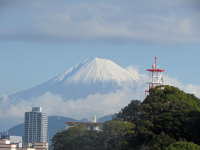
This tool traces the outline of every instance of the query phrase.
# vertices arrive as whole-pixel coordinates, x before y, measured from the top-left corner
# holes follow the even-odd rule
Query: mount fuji
[[[49,115],[54,116],[61,116],[73,118],[80,120],[80,119],[85,118],[89,119],[94,115],[99,118],[106,115],[111,115],[118,112],[125,106],[129,103],[131,99],[140,99],[144,94],[144,86],[145,76],[141,74],[134,67],[123,68],[118,65],[110,60],[98,58],[94,58],[92,59],[88,59],[70,68],[63,73],[39,85],[29,89],[7,96],[0,98],[0,121],[1,123],[0,130],[5,130],[12,126],[23,122],[24,112],[30,111],[32,106],[38,106],[42,107],[44,111]]]
[[[47,92],[55,94],[59,94],[66,101],[71,99],[75,100],[80,98],[84,98],[90,95],[98,93],[103,94],[114,92],[117,90],[129,87],[133,88],[137,81],[140,80],[140,76],[136,73],[131,73],[127,70],[121,67],[112,61],[105,59],[96,58],[92,59],[88,59],[72,67],[65,72],[50,80],[46,82],[32,88],[11,95],[7,97],[14,102],[21,100],[28,100],[32,98],[40,96]]]

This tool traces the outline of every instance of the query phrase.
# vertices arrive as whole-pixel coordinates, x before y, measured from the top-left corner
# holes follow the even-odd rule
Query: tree
[[[149,147],[150,150],[163,150],[172,143],[176,142],[175,141],[174,139],[167,135],[163,132],[162,132],[158,135],[154,135],[150,142]]]
[[[119,113],[115,115],[114,119],[118,120],[122,120],[131,122],[135,124],[136,125],[138,124],[138,120],[139,118],[140,112],[139,108],[141,104],[141,101],[137,100],[132,100],[128,106],[125,106]]]
[[[192,112],[191,115],[190,119],[186,122],[186,134],[187,138],[185,138],[189,141],[193,141],[195,143],[200,145],[200,139],[199,141],[200,137],[200,112]]]
[[[128,138],[132,136],[134,134],[134,130],[135,126],[133,123],[124,121],[117,121],[113,120],[115,121],[111,121],[104,124],[103,130],[103,134],[104,138],[105,148],[109,150],[119,150],[126,149],[126,148],[128,145]]]
[[[103,142],[100,138],[101,133],[98,132],[94,130],[87,130],[83,135],[78,137],[78,138],[75,139],[74,144],[77,145],[77,141],[80,141],[78,142],[79,144],[79,148],[82,150],[103,150],[104,148]],[[78,150],[78,148],[75,148],[75,150]]]
[[[192,117],[191,115],[193,111],[195,111],[199,112],[200,110],[200,100],[193,95],[191,94],[187,94],[177,88],[170,86],[164,86],[166,87],[162,90],[158,87],[154,89],[151,90],[150,95],[146,97],[146,98],[140,106],[141,116],[140,115],[141,125],[139,125],[143,128],[146,128],[147,131],[151,131],[152,133],[157,135],[163,132],[173,138],[177,140],[181,138],[183,138],[187,139],[187,135],[185,131],[186,127],[186,122]]]
[[[166,150],[200,150],[200,146],[195,144],[191,142],[182,141],[178,141],[176,142],[175,142],[171,144],[167,147],[166,146]]]
[[[60,132],[56,134],[52,140],[53,145],[55,150],[177,150],[182,149],[184,150],[189,149],[194,150],[199,149],[199,146],[195,144],[200,144],[199,140],[200,138],[200,100],[192,94],[188,94],[182,91],[175,87],[169,86],[164,86],[162,87],[157,87],[150,90],[150,94],[145,98],[143,102],[136,100],[132,100],[130,104],[122,109],[118,114],[116,114],[113,120],[104,124],[103,128],[103,132],[89,131],[82,126],[78,126],[71,128],[66,131]],[[180,141],[180,139],[184,139],[186,141]]]
[[[53,136],[52,143],[54,150],[74,150],[74,149],[78,150],[80,149],[81,141],[77,139],[84,135],[86,133],[86,129],[82,126],[76,126],[72,128],[70,128],[67,130],[60,132],[58,132],[54,137]]]
[[[200,127],[199,129],[200,121],[200,101],[197,97],[192,94],[188,94],[182,91],[175,87],[171,86],[163,86],[161,87],[157,87],[150,90],[150,95],[147,96],[142,103],[137,101],[132,101],[129,105],[125,107],[116,115],[115,119],[128,120],[136,124],[134,137],[133,135],[130,142],[132,143],[131,147],[136,148],[142,148],[146,147],[148,149],[152,147],[152,145],[159,147],[165,145],[166,141],[171,141],[175,140],[177,141],[180,139],[185,139],[189,141],[192,141],[197,144],[200,144],[199,140],[200,136]],[[157,141],[154,139],[160,139]],[[161,144],[155,144],[155,142]],[[155,147],[152,149],[156,149]]]

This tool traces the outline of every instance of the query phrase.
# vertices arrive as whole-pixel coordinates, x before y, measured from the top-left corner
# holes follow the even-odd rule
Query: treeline
[[[90,131],[86,130],[83,126],[77,126],[61,132],[57,133],[52,140],[54,150],[200,150],[200,100],[192,94],[187,94],[175,87],[169,86],[165,86],[163,87],[158,87],[150,91],[151,94],[145,98],[143,102],[136,100],[132,100],[129,105],[123,108],[119,113],[114,116],[113,120],[104,124],[102,132]]]

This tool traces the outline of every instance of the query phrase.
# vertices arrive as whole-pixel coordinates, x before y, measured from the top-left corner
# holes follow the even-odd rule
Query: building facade
[[[30,112],[25,112],[24,132],[24,146],[27,147],[34,147],[34,143],[41,142],[47,142],[47,138],[48,124],[48,118],[46,114],[47,113],[42,112],[42,107],[32,107],[32,111]]]
[[[103,123],[99,123],[89,122],[65,122],[66,124],[66,129],[68,129],[72,127],[76,127],[74,126],[80,125],[84,127],[85,129],[89,130],[102,131]]]
[[[7,139],[9,139],[11,144],[16,144],[17,148],[23,147],[22,146],[22,142],[23,144],[22,137],[23,136],[9,136],[9,138]]]
[[[46,143],[39,142],[41,143],[35,143],[35,144],[34,148],[18,148],[16,144],[12,144],[10,140],[6,139],[0,139],[0,150],[48,150],[48,143],[44,142]]]
[[[70,129],[68,128],[74,127],[78,125],[80,125],[84,127],[85,129],[89,130],[102,131],[103,125],[103,123],[97,122],[96,116],[93,116],[91,122],[65,122],[66,126],[66,129]]]
[[[16,145],[15,144],[11,144],[10,141],[11,140],[4,139],[0,139],[0,150],[16,150]]]

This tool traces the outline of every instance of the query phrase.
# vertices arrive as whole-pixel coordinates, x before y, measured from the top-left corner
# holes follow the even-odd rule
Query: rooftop
[[[99,122],[65,122],[65,124],[72,125],[100,125],[104,123]]]

